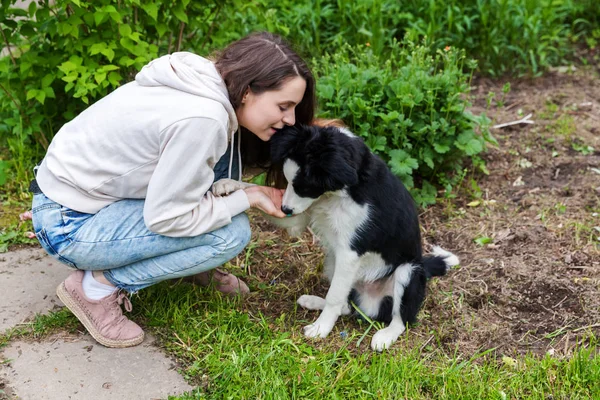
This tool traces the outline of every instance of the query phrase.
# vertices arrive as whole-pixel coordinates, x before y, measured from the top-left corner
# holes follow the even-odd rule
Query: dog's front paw
[[[376,351],[380,352],[391,347],[391,346],[404,331],[403,325],[402,329],[395,327],[388,327],[383,329],[376,332],[372,339],[371,344],[371,348]]]
[[[295,227],[290,227],[286,229],[287,232],[289,236],[294,237],[300,237],[306,229],[306,227],[304,226],[293,226]]]
[[[214,195],[219,196],[228,195],[233,192],[237,190],[245,188],[252,185],[247,183],[238,181],[231,179],[226,178],[216,181],[218,182],[213,183],[211,191]]]
[[[302,307],[309,310],[322,310],[325,305],[325,299],[318,296],[308,295],[303,295],[298,298],[297,303]]]
[[[334,325],[335,321],[332,323],[319,321],[321,320],[320,318],[312,324],[304,327],[304,335],[309,338],[314,338],[318,337],[321,338],[325,338],[331,331]]]

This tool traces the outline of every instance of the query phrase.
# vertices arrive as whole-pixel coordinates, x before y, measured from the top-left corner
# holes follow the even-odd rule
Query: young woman
[[[251,35],[231,44],[213,61],[185,52],[167,55],[150,62],[136,76],[134,81],[124,85],[94,104],[61,128],[53,140],[32,184],[34,195],[32,210],[35,233],[43,248],[54,257],[76,270],[57,289],[58,296],[98,342],[109,347],[127,347],[142,343],[144,336],[142,329],[123,315],[120,305],[131,311],[128,295],[162,280],[194,276],[206,282],[206,273],[236,256],[250,240],[250,229],[245,210],[253,206],[274,217],[284,217],[281,207],[282,190],[265,186],[254,186],[223,197],[214,196],[210,190],[214,181],[224,178],[241,179],[242,166],[268,164],[268,142],[273,134],[285,125],[312,122],[315,105],[315,81],[305,62],[278,36],[266,32]],[[230,284],[234,282],[247,291],[247,286],[232,276],[220,272],[217,280]],[[281,171],[270,167],[269,181],[281,179]]]

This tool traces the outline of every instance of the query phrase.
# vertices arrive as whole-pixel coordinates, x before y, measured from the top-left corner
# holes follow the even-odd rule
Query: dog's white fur
[[[331,284],[325,299],[317,296],[303,295],[296,301],[300,306],[312,310],[323,310],[315,322],[304,327],[304,336],[325,338],[331,331],[340,315],[348,315],[351,311],[347,301],[352,286],[361,285],[361,310],[370,316],[377,315],[382,299],[389,295],[393,298],[392,321],[387,327],[377,332],[372,338],[371,347],[377,351],[389,348],[405,330],[405,325],[399,313],[402,296],[411,276],[413,264],[401,264],[388,280],[380,280],[389,269],[380,255],[368,252],[359,257],[350,247],[352,236],[361,229],[361,225],[368,219],[369,206],[356,204],[344,190],[326,194],[316,199],[302,198],[295,193],[290,183],[283,197],[283,206],[294,211],[294,216],[281,219],[270,217],[270,221],[287,230],[290,235],[299,236],[309,225],[320,240],[326,252],[324,272]],[[246,183],[227,179],[214,183],[212,190],[215,195],[224,195],[251,185]],[[434,255],[444,257],[448,268],[458,264],[458,259],[455,255],[436,246],[433,250]],[[288,182],[292,182],[299,167],[291,160],[285,160],[284,173]]]

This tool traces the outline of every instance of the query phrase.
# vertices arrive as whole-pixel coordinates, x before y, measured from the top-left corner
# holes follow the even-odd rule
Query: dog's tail
[[[459,264],[459,260],[457,256],[452,253],[445,250],[438,246],[433,246],[432,254],[424,257],[423,260],[423,265],[426,271],[427,279],[429,279],[435,276],[444,276],[450,268]]]

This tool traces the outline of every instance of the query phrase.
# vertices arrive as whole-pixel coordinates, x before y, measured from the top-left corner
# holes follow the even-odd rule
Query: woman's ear
[[[250,92],[250,88],[248,87],[244,93],[244,94],[241,101],[242,104],[246,103],[248,97]]]

